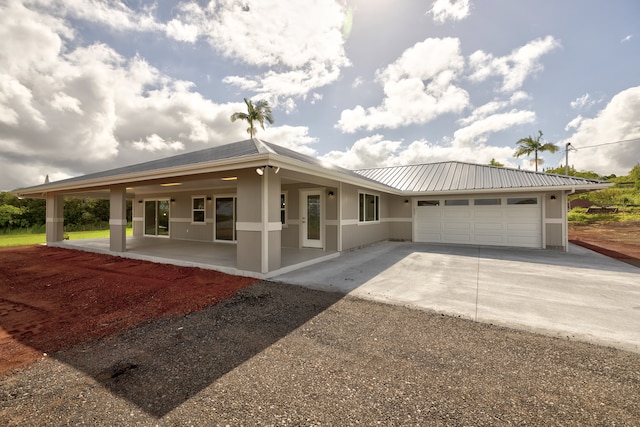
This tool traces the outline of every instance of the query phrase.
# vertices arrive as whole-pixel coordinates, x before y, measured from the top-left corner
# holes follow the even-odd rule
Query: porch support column
[[[237,221],[236,225],[237,237],[237,269],[256,272],[264,274],[281,268],[281,234],[282,226],[280,218],[280,201],[281,183],[279,175],[275,173],[275,169],[266,167],[262,176],[258,175],[253,168],[238,174],[237,191]]]
[[[127,223],[126,216],[126,188],[123,186],[119,186],[110,188],[110,215],[109,219],[110,231],[110,250],[114,252],[126,252],[126,227]]]
[[[46,194],[46,240],[47,244],[62,241],[64,236],[64,198],[62,195],[50,194]]]

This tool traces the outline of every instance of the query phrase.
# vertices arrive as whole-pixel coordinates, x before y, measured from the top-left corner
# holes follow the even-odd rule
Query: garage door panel
[[[503,218],[505,216],[503,209],[499,209],[482,207],[477,209],[473,211],[473,217],[479,219],[490,219],[494,220]]]
[[[446,206],[446,202],[438,206],[424,206],[416,207],[415,222],[415,241],[467,244],[495,245],[540,248],[542,236],[541,225],[541,210],[539,204],[523,205],[509,205],[505,204],[497,205],[474,205],[471,198],[469,206]]]
[[[443,228],[445,232],[468,233],[469,233],[470,229],[470,224],[466,222],[446,222],[448,223],[444,223],[444,227]]]
[[[469,220],[471,217],[471,213],[469,209],[457,209],[445,208],[444,216],[449,219],[456,219]]]
[[[444,233],[444,242],[449,243],[461,243],[459,244],[471,243],[471,239],[469,234],[448,233]]]
[[[505,243],[505,239],[504,236],[497,234],[474,234],[474,243],[488,245],[501,245]]]
[[[473,232],[481,234],[496,233],[502,233],[505,229],[504,224],[500,223],[476,223],[473,228]]]

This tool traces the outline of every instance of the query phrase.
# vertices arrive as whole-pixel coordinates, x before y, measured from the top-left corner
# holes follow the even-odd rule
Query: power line
[[[587,148],[592,148],[602,146],[617,144],[635,141],[640,141],[640,138],[635,138],[631,139],[623,140],[611,142],[598,144],[587,146],[577,147],[573,145],[572,146],[575,150]]]

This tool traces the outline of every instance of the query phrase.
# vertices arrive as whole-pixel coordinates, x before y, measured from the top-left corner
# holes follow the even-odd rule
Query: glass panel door
[[[236,207],[236,197],[221,197],[216,199],[215,206],[215,240],[232,241],[236,241],[236,229],[235,225]]]
[[[323,248],[322,233],[322,202],[321,193],[318,191],[305,191],[301,193],[302,195],[302,234],[302,246],[304,247]]]
[[[169,200],[146,200],[144,203],[144,234],[151,236],[169,236],[170,204]]]
[[[156,201],[144,201],[144,217],[145,231],[145,235],[157,235],[156,210]]]
[[[170,205],[168,200],[159,200],[157,203],[157,209],[158,235],[163,236],[169,236],[169,211]]]

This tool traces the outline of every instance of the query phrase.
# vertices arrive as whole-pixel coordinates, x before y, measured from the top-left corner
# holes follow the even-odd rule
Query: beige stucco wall
[[[380,196],[380,222],[362,223],[358,223],[358,208],[359,188],[352,185],[343,184],[341,198],[342,207],[342,250],[347,250],[389,239],[389,223],[384,220],[389,217],[391,196],[386,195],[378,192],[367,190],[368,193],[375,194]]]
[[[543,217],[544,225],[543,230],[545,234],[545,244],[546,248],[562,248],[566,249],[567,244],[566,237],[566,195],[561,192],[544,193],[544,208]]]
[[[50,194],[46,194],[46,242],[50,243],[62,241],[64,236],[64,198],[62,195]]]

